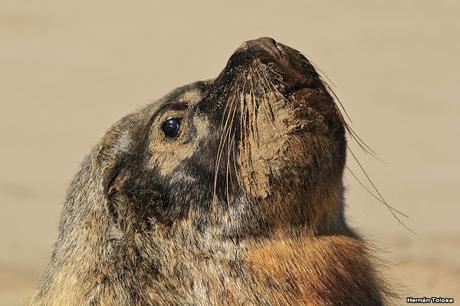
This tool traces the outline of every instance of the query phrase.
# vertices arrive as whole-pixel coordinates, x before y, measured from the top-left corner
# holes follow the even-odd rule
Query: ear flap
[[[109,227],[108,238],[111,240],[119,240],[124,236],[123,225],[122,226],[123,212],[119,210],[124,206],[122,196],[127,174],[125,169],[126,165],[126,155],[117,148],[117,134],[113,131],[109,131],[104,137],[100,144],[96,147],[93,156],[93,160],[94,168],[99,170],[97,174],[102,184],[102,205],[108,216],[109,224],[106,225]]]
[[[110,170],[106,170],[110,173],[104,177],[107,178],[103,181],[104,191],[104,195],[106,199],[106,207],[108,212],[112,218],[115,224],[120,225],[122,212],[119,210],[123,209],[123,199],[122,192],[127,178],[127,174],[124,168],[123,163],[119,163]]]
[[[158,211],[162,209],[161,202],[161,196],[155,189],[153,184],[145,178],[140,178],[135,177],[133,181],[132,172],[134,171],[127,165],[127,160],[123,160],[110,171],[110,175],[107,175],[104,184],[104,193],[107,211],[111,217],[115,226],[123,232],[134,229],[140,230],[150,226],[150,218],[154,215],[158,217],[159,213]]]
[[[112,219],[115,226],[123,232],[134,230],[142,230],[150,228],[154,219],[162,219],[168,216],[169,211],[165,207],[161,194],[162,190],[162,186],[158,179],[156,172],[152,169],[146,169],[145,147],[146,143],[145,139],[148,129],[142,129],[130,136],[133,144],[129,150],[125,147],[120,147],[119,137],[111,137],[109,142],[103,143],[96,153],[96,162],[104,167],[98,166],[101,170],[102,184],[106,210]]]

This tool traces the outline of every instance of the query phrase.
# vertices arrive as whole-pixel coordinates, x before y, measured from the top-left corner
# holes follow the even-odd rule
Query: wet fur
[[[123,118],[110,129],[85,160],[70,186],[62,214],[57,242],[39,290],[32,302],[33,305],[288,305],[382,305],[388,291],[375,272],[366,244],[345,224],[342,176],[345,163],[345,131],[343,119],[327,89],[309,62],[293,49],[280,45],[286,52],[281,61],[269,39],[247,42],[230,59],[224,70],[215,80],[195,83],[176,89],[159,101]],[[183,117],[181,134],[176,140],[165,140],[159,127],[165,119],[172,116]]]

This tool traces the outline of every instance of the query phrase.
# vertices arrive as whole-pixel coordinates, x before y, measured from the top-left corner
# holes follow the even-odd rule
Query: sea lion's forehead
[[[177,102],[182,103],[189,105],[193,105],[197,103],[203,99],[203,92],[198,88],[193,88],[188,90],[183,93],[177,98]]]
[[[201,81],[194,83],[175,89],[164,97],[158,102],[158,106],[153,114],[152,121],[162,116],[166,113],[170,113],[172,111],[185,111],[189,109],[193,108],[194,105],[203,100],[205,93],[205,85],[202,84],[205,83]]]
[[[196,104],[201,101],[204,97],[208,88],[210,81],[198,81],[178,88],[174,90],[167,95],[162,99],[162,103],[164,108],[168,108],[168,105],[178,104],[192,106]]]

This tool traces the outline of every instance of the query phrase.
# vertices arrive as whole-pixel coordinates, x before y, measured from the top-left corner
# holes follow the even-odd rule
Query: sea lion
[[[326,86],[310,62],[297,51],[267,37],[244,42],[230,58],[220,75],[213,80],[196,82],[176,89],[158,101],[124,117],[113,126],[85,159],[69,188],[59,227],[59,236],[33,305],[353,305],[383,305],[386,297],[384,284],[375,272],[365,242],[348,227],[344,218],[343,173],[346,157],[346,136],[343,118]]]

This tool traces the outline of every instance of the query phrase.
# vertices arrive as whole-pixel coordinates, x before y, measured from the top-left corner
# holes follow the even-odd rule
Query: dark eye
[[[178,136],[179,134],[180,129],[181,119],[174,118],[170,118],[165,121],[162,126],[162,130],[167,138],[174,138]]]

